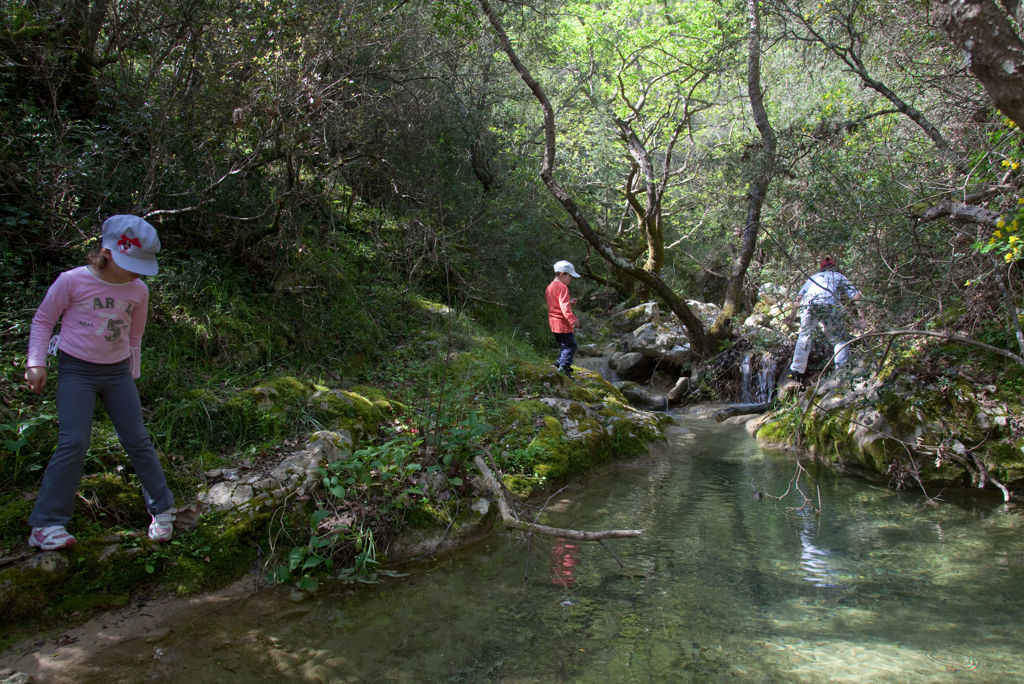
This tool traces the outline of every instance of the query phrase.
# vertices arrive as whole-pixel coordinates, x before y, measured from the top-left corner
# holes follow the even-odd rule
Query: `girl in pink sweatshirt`
[[[154,446],[144,426],[141,405],[134,379],[140,377],[140,346],[148,311],[148,289],[139,275],[156,275],[160,240],[154,227],[138,216],[114,215],[103,224],[101,248],[90,254],[90,264],[61,273],[46,293],[32,320],[25,377],[30,390],[41,394],[48,380],[46,354],[58,356],[59,379],[56,394],[59,427],[58,444],[48,464],[29,523],[33,527],[28,544],[44,550],[64,549],[76,543],[75,538],[66,531],[90,441],[95,398],[100,397],[143,488],[144,499],[151,516],[148,536],[155,541],[168,541],[173,534],[174,502]],[[59,334],[50,337],[59,320]]]

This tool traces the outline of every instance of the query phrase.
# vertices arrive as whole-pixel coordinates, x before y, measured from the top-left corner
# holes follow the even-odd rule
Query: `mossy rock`
[[[792,428],[787,421],[768,418],[762,423],[755,436],[758,443],[765,446],[774,446],[787,445],[793,441],[794,434]]]
[[[542,491],[546,484],[546,480],[542,477],[522,474],[506,474],[502,477],[502,481],[506,488],[516,497],[524,500],[529,498],[538,492]]]
[[[56,571],[40,568],[13,567],[0,571],[0,623],[9,627],[30,620],[39,620],[53,600],[54,587],[59,586],[68,575],[70,571],[66,565]],[[60,555],[52,552],[51,557],[56,558]]]
[[[994,467],[994,474],[1004,485],[1018,487],[1024,486],[1024,438],[1019,438],[1011,442],[993,444],[989,449],[986,455]]]
[[[514,424],[530,425],[539,420],[542,416],[552,414],[552,408],[546,404],[536,399],[524,399],[511,402],[505,409],[507,418]]]
[[[533,472],[537,476],[553,482],[560,482],[579,474],[599,464],[610,460],[612,455],[612,443],[602,426],[596,419],[587,418],[574,423],[574,435],[570,438],[562,424],[556,417],[549,416],[544,418],[544,426],[531,443],[542,454],[534,466]]]
[[[648,420],[641,420],[636,417],[610,417],[613,452],[617,458],[641,455],[646,453],[649,444],[653,442],[664,438],[664,429],[672,422],[670,417],[666,414],[660,413],[653,413]]]
[[[319,422],[329,428],[346,430],[357,440],[376,434],[384,419],[385,411],[391,411],[392,404],[378,392],[369,397],[363,392],[335,389],[315,391],[309,400],[308,407],[312,416]]]
[[[484,507],[472,505],[453,499],[441,506],[428,504],[409,510],[412,520],[406,518],[406,526],[388,546],[388,559],[399,562],[444,551],[471,541],[487,532],[491,527],[497,515],[497,507],[484,501]]]
[[[172,547],[175,551],[166,558],[162,574],[155,579],[182,595],[188,595],[221,587],[240,577],[256,563],[260,554],[260,546],[265,542],[267,527],[274,518],[274,511],[256,509],[251,511],[208,514],[200,518],[200,523],[195,529],[177,535]]]
[[[816,407],[805,412],[798,406],[810,398],[806,395],[776,413],[777,418],[762,425],[756,436],[760,443],[791,444],[802,438],[817,458],[843,466],[863,467],[876,475],[899,483],[918,478],[927,487],[978,486],[986,475],[977,471],[981,466],[1002,483],[1024,481],[1024,453],[1010,445],[1012,409],[989,398],[980,402],[976,386],[955,376],[938,374],[925,383],[912,373],[894,373],[891,366],[885,372],[871,376],[863,371],[844,371],[823,379],[820,385],[821,395],[812,398]],[[976,445],[969,455],[967,445]]]
[[[573,379],[558,371],[553,365],[531,361],[518,361],[512,366],[516,384],[525,396],[535,397],[550,396],[566,396],[573,383]]]
[[[284,411],[288,408],[302,406],[313,390],[313,386],[289,375],[273,378],[241,392],[228,402],[249,402],[259,411]]]
[[[82,497],[75,502],[78,509],[88,508],[90,517],[112,523],[131,521],[148,521],[146,509],[141,487],[134,475],[127,477],[117,472],[107,471],[85,475],[82,479],[79,488]]]

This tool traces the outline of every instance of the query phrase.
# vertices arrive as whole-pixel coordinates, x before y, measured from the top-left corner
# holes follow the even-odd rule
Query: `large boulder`
[[[628,380],[632,381],[645,380],[651,376],[651,359],[638,352],[616,352],[609,357],[608,366],[623,380]]]
[[[626,381],[615,383],[615,385],[631,405],[650,410],[664,410],[668,408],[668,400],[666,396],[649,391],[643,387],[634,382]]]
[[[657,302],[648,302],[613,314],[609,317],[608,321],[612,328],[620,332],[630,332],[644,324],[661,322],[661,314]]]
[[[638,353],[650,359],[667,361],[675,366],[682,368],[688,367],[692,363],[694,356],[689,340],[681,328],[653,322],[649,322],[634,330],[631,337],[627,341],[628,349]]]
[[[715,304],[708,302],[703,302],[695,300],[687,300],[686,304],[696,315],[701,321],[705,327],[710,327],[715,321],[721,312],[721,307]]]

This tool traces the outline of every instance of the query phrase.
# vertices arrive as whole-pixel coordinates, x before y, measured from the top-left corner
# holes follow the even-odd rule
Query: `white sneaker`
[[[49,526],[42,528],[33,528],[30,536],[28,540],[29,545],[47,551],[67,548],[76,544],[76,539],[66,531],[63,526]]]
[[[175,512],[174,508],[151,517],[152,521],[148,530],[148,535],[151,540],[159,542],[165,542],[171,539],[174,530]]]

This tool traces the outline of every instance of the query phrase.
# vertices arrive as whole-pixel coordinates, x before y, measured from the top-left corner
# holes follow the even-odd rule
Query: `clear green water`
[[[640,539],[570,544],[539,537],[530,542],[498,530],[485,541],[427,565],[408,569],[411,576],[373,586],[337,586],[297,604],[283,591],[265,591],[225,608],[181,623],[156,642],[139,640],[97,652],[91,663],[106,673],[94,681],[555,682],[1009,682],[1024,679],[1024,545],[1021,514],[991,504],[948,501],[926,508],[919,492],[898,493],[816,468],[823,513],[800,509],[797,497],[756,499],[754,490],[783,494],[795,472],[789,454],[759,449],[741,428],[683,418],[665,450],[555,497],[544,523],[582,529],[645,528]]]

